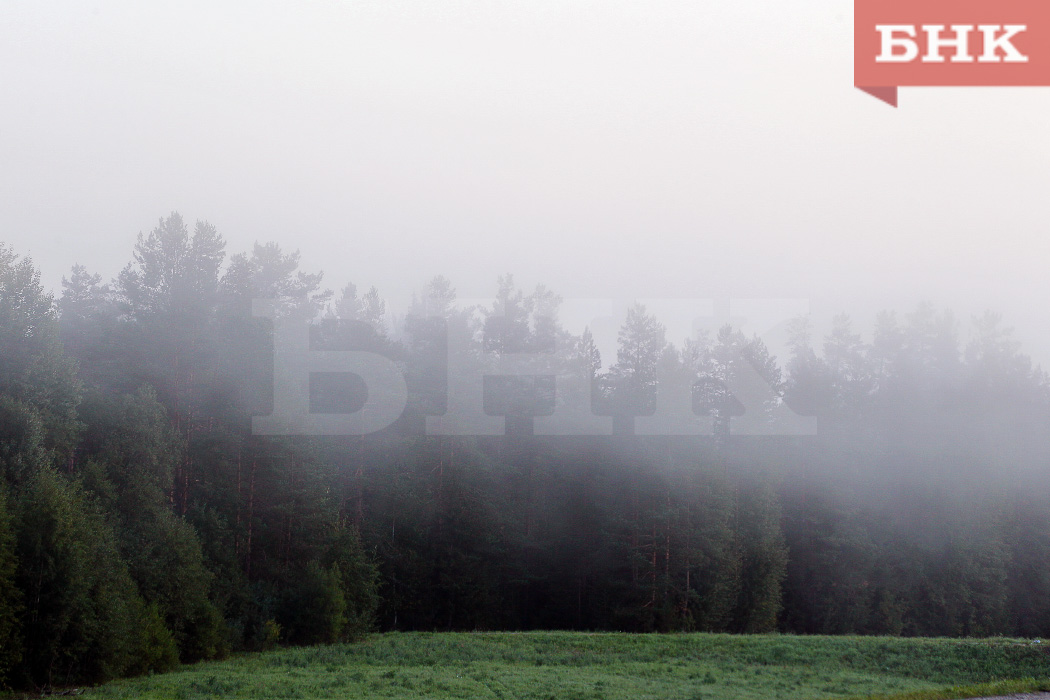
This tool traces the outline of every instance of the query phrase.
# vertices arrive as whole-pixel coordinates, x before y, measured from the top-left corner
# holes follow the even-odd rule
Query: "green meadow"
[[[527,633],[378,633],[357,644],[294,648],[240,655],[222,661],[186,666],[173,672],[117,681],[86,691],[81,697],[94,699],[193,700],[206,698],[300,699],[343,698],[582,700],[728,700],[848,698],[901,698],[928,700],[1050,688],[1050,648],[1034,640],[855,637],[802,637],[782,635],[652,634],[535,632]]]

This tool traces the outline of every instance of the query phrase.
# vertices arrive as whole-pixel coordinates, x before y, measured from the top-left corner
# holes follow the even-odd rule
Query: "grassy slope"
[[[85,694],[84,698],[180,698],[494,698],[548,700],[737,699],[827,698],[916,692],[915,698],[964,697],[967,691],[944,692],[945,686],[977,684],[1007,678],[1050,678],[1050,646],[1005,639],[976,640],[707,635],[649,635],[553,633],[393,634],[374,635],[362,644],[292,649],[240,656],[224,662],[201,664],[172,673],[111,683]],[[1003,690],[1033,689],[1031,684]],[[998,690],[987,686],[981,692]]]

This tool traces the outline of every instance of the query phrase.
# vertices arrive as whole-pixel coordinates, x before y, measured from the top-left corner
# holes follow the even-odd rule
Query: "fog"
[[[1047,89],[903,89],[898,110],[852,88],[852,16],[839,0],[767,4],[656,2],[344,2],[147,5],[5,2],[0,19],[0,688],[39,689],[153,672],[242,650],[354,641],[373,630],[593,630],[981,637],[1050,635],[1050,374],[1050,341],[1042,301],[1050,249],[1042,210],[1050,181]]]
[[[118,272],[136,235],[173,210],[215,223],[235,252],[270,239],[301,250],[306,269],[323,270],[332,289],[352,280],[362,289],[376,284],[396,312],[433,273],[450,277],[464,298],[491,296],[497,272],[513,272],[524,287],[543,282],[569,299],[614,299],[622,315],[631,299],[803,299],[819,318],[844,310],[866,325],[880,308],[909,309],[921,299],[955,309],[962,322],[989,307],[1003,312],[1037,360],[1050,359],[1050,339],[1038,301],[1049,246],[1038,217],[1048,181],[1043,119],[1050,95],[1043,89],[906,89],[896,111],[852,89],[851,10],[840,3],[807,1],[788,6],[673,2],[554,3],[388,2],[151,6],[129,3],[7,3],[0,24],[0,158],[0,226],[14,249],[32,255],[52,289],[75,262],[111,278]]]

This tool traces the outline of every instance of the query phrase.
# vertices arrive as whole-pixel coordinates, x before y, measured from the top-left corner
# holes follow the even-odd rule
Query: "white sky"
[[[249,3],[31,2],[4,0],[0,13],[0,239],[34,258],[53,288],[76,261],[110,278],[129,260],[135,236],[172,210],[216,224],[234,253],[266,239],[301,250],[307,269],[324,269],[329,286],[376,284],[394,306],[436,272],[448,275],[465,298],[491,296],[497,273],[512,272],[526,287],[542,281],[570,299],[807,298],[818,319],[846,309],[863,324],[881,307],[911,308],[920,298],[955,308],[963,319],[987,306],[1004,312],[1031,354],[1050,365],[1046,270],[1050,255],[1046,210],[1050,185],[1050,89],[903,89],[897,111],[852,88],[852,4],[848,0],[639,2],[253,2]]]

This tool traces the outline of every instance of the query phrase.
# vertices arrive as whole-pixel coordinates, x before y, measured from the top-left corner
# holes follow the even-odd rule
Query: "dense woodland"
[[[616,358],[601,358],[589,334],[571,335],[557,321],[558,296],[549,289],[518,290],[509,276],[499,278],[492,305],[460,309],[451,282],[439,276],[424,285],[406,316],[391,324],[378,290],[327,292],[320,275],[300,272],[297,255],[270,243],[230,257],[216,228],[172,214],[137,241],[127,267],[110,283],[78,265],[64,279],[60,295],[45,290],[32,260],[0,248],[0,685],[38,687],[154,671],[239,650],[356,639],[369,630],[492,630],[546,629],[1038,636],[1050,633],[1049,384],[994,313],[965,321],[925,304],[906,314],[881,313],[867,339],[842,315],[825,338],[812,338],[805,318],[794,321],[790,356],[774,359],[762,342],[731,327],[673,346],[659,320],[638,305],[627,314]],[[252,433],[252,417],[270,414],[274,398],[273,321],[252,316],[252,299],[273,299],[278,316],[312,320],[316,348],[377,352],[399,364],[410,396],[402,417],[382,432],[360,436],[280,436]],[[426,420],[448,412],[452,346],[482,370],[501,355],[545,347],[548,372],[562,384],[517,377],[486,409],[506,418],[504,435],[434,435]],[[817,418],[816,435],[735,434],[743,409],[730,387],[744,368],[770,388],[759,413],[783,410]],[[685,387],[710,435],[640,435],[638,420],[656,413],[661,387]],[[612,417],[609,435],[537,436],[533,423],[558,402],[582,400],[594,415]],[[336,384],[314,397],[321,403],[353,407],[355,386]]]

